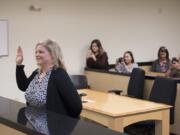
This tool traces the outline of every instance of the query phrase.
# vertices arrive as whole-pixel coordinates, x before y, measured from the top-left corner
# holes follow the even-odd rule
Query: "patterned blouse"
[[[45,107],[46,105],[47,94],[47,90],[49,78],[51,74],[52,70],[52,67],[41,80],[42,81],[38,81],[41,79],[39,79],[40,75],[40,72],[38,73],[30,83],[27,89],[26,88],[25,97],[27,102],[30,106],[39,107]]]
[[[49,135],[49,131],[48,127],[47,116],[46,111],[47,110],[38,108],[30,107],[26,107],[25,111],[25,115],[28,120],[28,121],[37,132],[47,135]]]
[[[131,73],[134,68],[138,68],[138,64],[137,63],[133,63],[132,66],[129,67],[127,66],[123,63],[118,63],[117,65],[116,63],[115,69],[117,72],[122,73]]]

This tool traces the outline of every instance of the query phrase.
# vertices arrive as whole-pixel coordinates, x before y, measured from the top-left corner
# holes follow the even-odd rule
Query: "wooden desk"
[[[161,77],[165,76],[165,73],[153,72],[149,72],[151,71],[147,72],[146,71],[146,76],[153,76],[151,77],[163,76]]]
[[[47,110],[44,108],[38,108],[30,106],[26,106],[26,104],[22,103],[3,97],[0,96],[0,135],[26,135],[24,134],[31,135],[40,135],[44,134],[57,135],[127,135],[125,134],[110,130],[109,129],[102,126],[100,126],[91,122],[84,121],[82,120],[76,119],[63,115],[59,114],[61,113],[56,113],[52,111]],[[46,118],[46,122],[44,126],[39,126],[40,124],[38,123],[44,123],[45,119],[41,119],[42,117],[39,116],[47,116],[43,118]]]
[[[143,100],[140,100],[123,96],[120,96],[112,94],[95,91],[86,89],[82,90],[79,91],[87,94],[87,96],[83,97],[83,100],[91,100],[95,102],[83,103],[83,110],[81,114],[81,116],[97,122],[110,128],[114,130],[123,132],[124,127],[137,122],[147,120],[156,120],[156,135],[169,135],[169,112],[170,106],[162,104],[158,104],[156,103]]]
[[[92,89],[103,92],[106,92],[113,89],[118,89],[123,90],[123,95],[125,95],[127,94],[127,90],[129,79],[131,77],[119,74],[115,74],[107,72],[96,71],[87,69],[86,71],[85,69],[85,75],[86,75],[88,79],[88,83]],[[177,94],[175,108],[175,123],[172,125],[170,125],[170,129],[172,133],[179,134],[180,132],[180,127],[179,129],[180,121],[180,84],[180,80],[178,83],[177,90]],[[159,76],[163,75],[163,73],[157,74],[159,73],[152,72],[148,72],[145,80],[144,89],[144,99],[149,99],[149,95],[150,95],[153,84],[154,84],[155,76]]]
[[[26,135],[26,134],[14,129],[0,123],[0,128],[1,134],[6,135]]]

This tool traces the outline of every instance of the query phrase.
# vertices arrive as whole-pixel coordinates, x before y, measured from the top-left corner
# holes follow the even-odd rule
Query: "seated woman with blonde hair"
[[[80,113],[82,109],[82,105],[81,100],[77,92],[66,71],[63,61],[61,50],[58,44],[54,41],[48,39],[42,42],[37,44],[35,48],[35,54],[36,60],[38,67],[30,76],[31,77],[26,77],[24,70],[24,65],[22,65],[23,59],[23,52],[21,47],[18,47],[17,51],[16,62],[16,78],[19,89],[25,92],[25,97],[27,104],[27,105],[40,108],[45,108],[51,111],[53,111],[61,114],[66,115],[73,117],[79,117]]]

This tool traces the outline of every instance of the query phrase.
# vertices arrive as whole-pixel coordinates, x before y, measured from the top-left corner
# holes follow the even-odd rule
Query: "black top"
[[[96,56],[96,60],[95,62],[93,58],[89,58],[86,60],[86,64],[88,68],[92,68],[103,69],[108,69],[108,64],[109,66],[108,61],[108,57],[106,52],[102,53],[104,54],[98,55]]]
[[[16,101],[1,97],[0,98],[0,123],[7,126],[15,129],[24,133],[31,135],[43,134],[58,135],[127,135],[122,133],[116,132],[102,126],[85,121],[76,119],[62,115],[58,113],[52,112],[45,109],[40,108],[28,107],[24,104]],[[41,125],[42,123],[42,126],[38,126]],[[38,119],[33,119],[36,118]]]
[[[67,73],[64,69],[60,68],[53,68],[53,69],[48,82],[47,93],[46,108],[51,111],[52,111],[73,117],[78,117],[80,114],[82,109],[82,105],[81,100],[72,82]],[[37,70],[34,71],[28,79],[26,76],[24,70],[24,66],[22,65],[18,65],[16,68],[16,78],[19,89],[25,92],[28,86],[38,72]]]

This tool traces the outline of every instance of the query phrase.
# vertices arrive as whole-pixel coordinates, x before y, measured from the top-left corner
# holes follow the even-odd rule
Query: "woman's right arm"
[[[33,72],[33,73],[28,79],[26,76],[24,70],[24,65],[22,65],[23,59],[23,52],[21,47],[19,46],[17,50],[16,59],[16,66],[17,64],[16,69],[16,81],[19,89],[23,91],[25,91],[27,88],[30,82],[34,77],[35,76],[35,72]]]
[[[34,77],[36,73],[36,72],[35,70],[29,78],[26,77],[24,70],[24,65],[17,65],[16,68],[16,81],[19,89],[23,91],[27,91],[26,90],[29,84]]]

